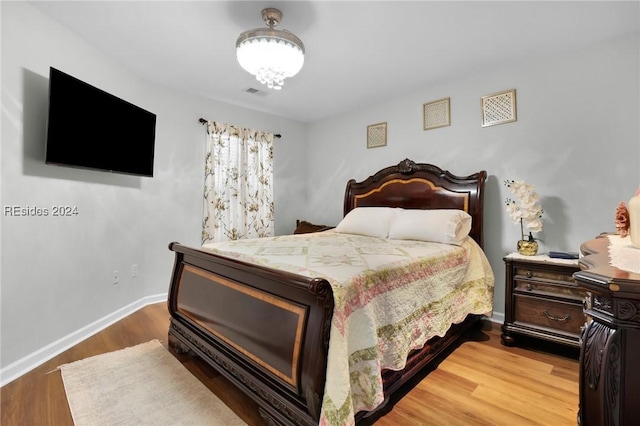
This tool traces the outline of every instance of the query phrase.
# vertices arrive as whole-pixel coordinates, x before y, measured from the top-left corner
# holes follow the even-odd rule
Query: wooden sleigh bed
[[[170,286],[168,305],[171,316],[169,347],[176,352],[192,352],[210,364],[257,403],[262,417],[270,424],[295,425],[318,425],[323,399],[334,301],[331,284],[323,278],[312,278],[218,255],[201,248],[190,248],[174,242],[168,246],[176,255]],[[357,207],[400,207],[406,209],[458,209],[466,211],[473,219],[469,235],[481,248],[483,243],[483,190],[487,172],[481,171],[469,176],[456,176],[433,165],[415,163],[407,159],[394,166],[385,168],[361,182],[350,180],[347,184],[344,201],[344,215]],[[403,391],[403,387],[411,378],[430,369],[434,361],[454,345],[465,331],[480,318],[480,314],[470,314],[462,323],[452,325],[446,335],[432,338],[421,348],[410,353],[404,369],[400,371],[385,370],[382,375],[385,401],[373,411],[360,411],[354,416],[357,423],[367,423],[382,411],[387,402]]]

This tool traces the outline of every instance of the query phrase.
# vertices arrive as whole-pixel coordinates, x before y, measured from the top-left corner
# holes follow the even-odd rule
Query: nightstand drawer
[[[535,267],[520,265],[514,265],[514,277],[517,279],[524,279],[536,281],[539,280],[541,281],[556,282],[560,284],[568,284],[575,285],[575,282],[572,276],[572,271],[565,270],[543,269],[543,267]],[[575,268],[576,272],[579,269]]]
[[[534,279],[527,279],[517,275],[514,280],[514,293],[520,293],[534,296],[538,295],[568,299],[576,302],[577,303],[582,303],[585,297],[585,292],[577,287],[573,281],[568,281],[563,282],[557,281],[552,282],[548,281],[538,281]]]
[[[585,321],[582,305],[578,304],[517,294],[515,297],[515,321],[562,331],[573,334],[579,335],[581,327],[584,325]]]

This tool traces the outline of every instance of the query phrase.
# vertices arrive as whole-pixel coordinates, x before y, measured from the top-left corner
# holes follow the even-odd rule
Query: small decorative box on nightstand
[[[501,342],[507,346],[513,345],[518,334],[525,335],[579,348],[581,328],[585,325],[586,319],[583,310],[586,292],[577,286],[572,275],[579,270],[578,259],[555,259],[546,255],[524,256],[517,253],[511,253],[504,258],[506,267],[505,320],[502,329]]]

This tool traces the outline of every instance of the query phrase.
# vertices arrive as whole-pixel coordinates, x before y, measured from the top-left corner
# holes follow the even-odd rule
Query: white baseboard
[[[504,323],[504,313],[498,312],[493,312],[493,316],[488,318],[491,322],[500,324]]]
[[[151,296],[147,296],[132,303],[76,331],[36,351],[5,367],[0,370],[0,387],[7,384],[75,345],[88,338],[109,326],[147,305],[161,302],[167,300],[167,293]]]

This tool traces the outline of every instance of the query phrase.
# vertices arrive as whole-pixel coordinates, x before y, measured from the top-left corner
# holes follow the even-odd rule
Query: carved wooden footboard
[[[168,341],[175,351],[192,351],[216,368],[260,405],[262,416],[279,424],[317,424],[324,387],[330,324],[333,308],[333,299],[330,284],[326,281],[262,268],[172,243],[169,248],[177,254],[169,295],[169,310],[172,315]]]

